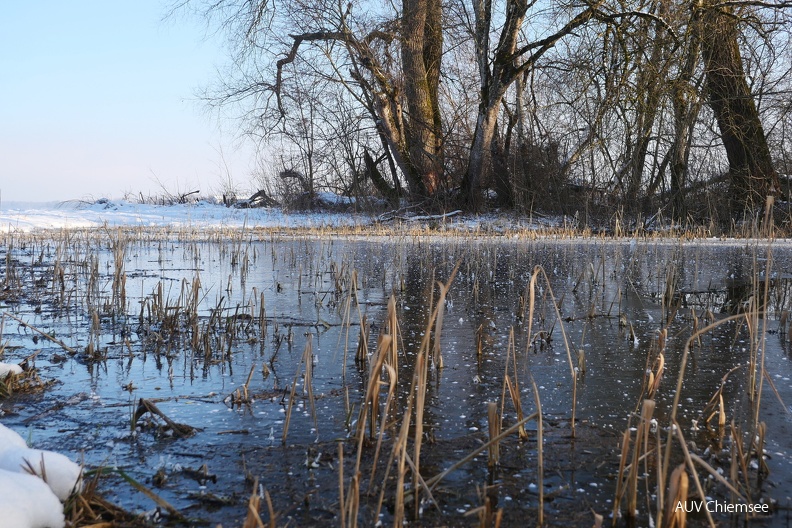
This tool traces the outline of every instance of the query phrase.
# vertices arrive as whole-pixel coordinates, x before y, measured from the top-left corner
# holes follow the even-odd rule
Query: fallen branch
[[[39,334],[50,341],[60,346],[70,354],[75,355],[78,353],[77,350],[69,346],[62,341],[42,331],[19,318],[7,312],[3,312],[3,317],[8,317],[16,321],[23,327],[30,329]]]
[[[133,417],[132,424],[133,430],[136,426],[137,422],[141,416],[147,413],[147,412],[160,417],[174,433],[175,436],[180,438],[192,436],[195,433],[196,429],[188,425],[176,423],[165,415],[154,403],[144,398],[140,398],[138,407]]]
[[[433,220],[439,220],[455,216],[463,212],[460,210],[455,210],[450,212],[442,214],[432,215],[403,216],[394,213],[388,216],[388,212],[382,215],[377,219],[381,222],[388,222],[394,220],[398,220],[410,222]]]

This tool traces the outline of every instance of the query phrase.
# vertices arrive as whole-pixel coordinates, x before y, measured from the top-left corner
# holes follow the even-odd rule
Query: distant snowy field
[[[53,203],[3,202],[0,206],[0,230],[7,232],[26,232],[38,230],[68,228],[87,228],[107,226],[172,227],[211,228],[240,227],[299,227],[314,228],[370,225],[374,220],[372,216],[344,213],[285,213],[278,209],[237,209],[207,202],[199,202],[194,204],[161,206],[137,204],[121,201],[104,201],[100,203],[87,204],[73,202]]]

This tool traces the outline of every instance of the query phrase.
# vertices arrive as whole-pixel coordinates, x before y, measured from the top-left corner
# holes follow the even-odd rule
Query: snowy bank
[[[0,515],[0,526],[7,526],[17,528],[62,528],[65,524],[62,504],[81,484],[81,467],[60,453],[28,448],[23,438],[16,432],[0,424]]]
[[[207,228],[246,227],[288,228],[295,227],[317,228],[368,225],[372,221],[370,217],[345,213],[285,213],[279,209],[260,208],[256,209],[239,209],[206,202],[162,206],[130,203],[123,201],[101,200],[92,204],[67,203],[59,204],[42,204],[36,207],[26,204],[18,208],[0,210],[0,230],[7,232],[27,232],[45,229],[111,227],[177,227],[203,229]]]

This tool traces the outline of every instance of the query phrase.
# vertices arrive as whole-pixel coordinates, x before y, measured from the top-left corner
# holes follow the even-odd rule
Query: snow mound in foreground
[[[0,468],[0,511],[2,515],[1,526],[20,528],[64,528],[65,522],[62,505],[50,488],[42,479],[32,475],[7,471]]]
[[[81,487],[81,467],[60,453],[28,448],[25,441],[19,434],[0,423],[0,526],[19,528],[63,528],[65,524],[62,502]]]
[[[31,469],[46,482],[55,494],[61,501],[65,501],[78,486],[81,474],[81,467],[62,454],[49,451],[38,450],[25,447],[12,447],[0,450],[0,469],[8,471],[28,474]]]

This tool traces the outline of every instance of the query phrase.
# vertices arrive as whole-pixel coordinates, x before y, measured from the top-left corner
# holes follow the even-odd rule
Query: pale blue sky
[[[208,38],[199,20],[180,18],[162,20],[169,2],[160,0],[34,0],[4,3],[0,20],[0,196],[1,201],[60,200],[122,196],[126,192],[161,193],[159,181],[170,191],[200,190],[205,193],[221,187],[224,159],[237,182],[247,184],[253,164],[249,148],[241,147],[232,123],[222,123],[222,132],[215,117],[209,116],[194,94],[217,78],[216,69],[226,61],[220,38]]]

